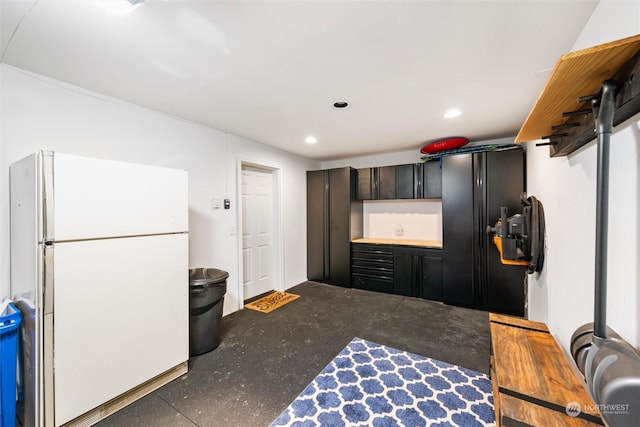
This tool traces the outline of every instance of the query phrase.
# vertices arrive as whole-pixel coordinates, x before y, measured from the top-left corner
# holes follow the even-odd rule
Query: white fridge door
[[[19,416],[26,426],[41,426],[41,416],[44,405],[42,390],[43,343],[42,338],[43,325],[44,293],[41,282],[43,249],[38,245],[41,235],[39,214],[41,210],[39,184],[41,177],[37,154],[33,154],[12,164],[10,168],[10,241],[11,255],[10,260],[11,296],[22,313],[21,340],[24,345],[22,352],[22,365],[24,376],[21,386],[24,397],[22,408],[18,408]]]
[[[188,234],[167,235],[87,241],[55,244],[54,253],[55,265],[54,326],[55,418],[55,426],[61,425],[181,363],[188,360]]]
[[[53,167],[54,213],[54,230],[50,230],[47,234],[54,236],[56,241],[61,241],[119,236],[131,236],[188,231],[188,175],[187,171],[138,164],[82,157],[58,153],[54,153]]]

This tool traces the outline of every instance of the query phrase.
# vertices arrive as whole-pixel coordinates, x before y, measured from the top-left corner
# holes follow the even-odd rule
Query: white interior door
[[[244,300],[248,299],[269,291],[275,289],[274,270],[274,222],[273,171],[246,166],[242,166],[242,226],[243,270]]]

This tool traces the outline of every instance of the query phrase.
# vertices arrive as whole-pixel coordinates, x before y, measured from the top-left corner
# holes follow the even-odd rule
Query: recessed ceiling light
[[[459,116],[463,113],[459,110],[457,109],[449,109],[451,110],[446,111],[444,115],[445,118],[454,118]]]
[[[348,107],[349,103],[344,101],[334,102],[333,106],[338,109],[342,109]]]
[[[311,135],[310,135],[305,138],[305,142],[309,144],[313,144],[317,143],[317,138]]]

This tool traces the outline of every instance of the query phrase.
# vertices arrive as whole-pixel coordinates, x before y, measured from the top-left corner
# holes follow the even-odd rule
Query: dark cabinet
[[[442,267],[441,250],[404,246],[378,244],[352,243],[352,286],[355,288],[437,300],[442,301]]]
[[[350,250],[351,240],[362,236],[362,203],[355,200],[356,186],[356,174],[354,168],[342,168],[307,172],[307,278],[311,280],[345,286],[349,286],[351,281],[351,257]]]
[[[378,192],[377,188],[378,178],[377,179],[378,168],[362,168],[357,170],[357,200],[376,200],[378,197]]]
[[[352,244],[352,286],[356,288],[381,292],[390,293],[394,293],[394,256],[392,246],[363,244]]]
[[[474,219],[474,190],[472,162],[474,155],[458,155],[443,158],[442,208],[443,226],[443,300],[448,303],[456,305],[473,306],[475,301],[476,293],[474,281],[474,243],[481,230],[475,230]]]
[[[324,281],[328,275],[326,273],[329,269],[329,246],[328,242],[329,238],[327,228],[328,214],[327,210],[328,202],[328,174],[324,171],[311,171],[307,173],[307,276],[309,280]]]
[[[395,166],[395,178],[396,190],[395,199],[408,199],[419,198],[418,189],[418,178],[417,173],[421,166],[417,164],[408,164],[402,165]]]
[[[378,167],[378,186],[379,190],[378,199],[382,200],[395,199],[412,199],[417,197],[417,176],[416,172],[420,165],[409,164],[405,165]]]
[[[386,166],[384,167],[378,167],[378,175],[377,173],[378,181],[378,199],[382,200],[389,199],[396,199],[396,166]]]
[[[414,256],[412,250],[408,250],[396,249],[394,252],[394,267],[396,267],[394,271],[394,291],[398,294],[408,296],[417,296],[420,287],[419,282],[421,275],[417,270],[418,270],[420,264]]]
[[[406,199],[437,198],[441,197],[442,178],[439,160],[420,164],[410,164],[357,169],[358,183],[357,200],[383,200]]]
[[[394,292],[397,294],[441,301],[442,299],[442,264],[441,251],[436,249],[428,249],[404,247],[394,247]]]
[[[419,190],[418,190],[422,198],[442,198],[442,177],[441,162],[437,160],[421,163],[421,181]]]
[[[422,282],[421,297],[424,298],[433,300],[442,301],[443,297],[442,276],[442,255],[440,250],[435,253],[425,254],[422,258]]]
[[[522,211],[520,196],[525,189],[524,153],[521,147],[489,152],[442,157],[443,265],[442,269],[443,291],[443,302],[522,316],[524,312],[525,288],[525,267],[505,265],[500,262],[499,254],[492,241],[486,233],[486,225],[494,225],[500,215],[500,206],[506,206],[511,213]]]

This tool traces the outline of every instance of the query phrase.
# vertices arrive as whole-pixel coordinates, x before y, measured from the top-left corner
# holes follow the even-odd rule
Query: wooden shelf
[[[514,142],[523,142],[535,140],[554,133],[551,127],[564,124],[571,120],[563,116],[563,112],[569,112],[591,107],[589,103],[577,104],[578,97],[597,93],[604,81],[620,75],[619,71],[640,52],[640,35],[634,36],[566,54],[559,59],[539,97],[517,136]],[[594,125],[593,118],[589,114],[588,123],[581,123],[593,129]],[[621,101],[628,102],[626,95]],[[631,81],[624,84],[638,84]],[[560,154],[569,154],[564,151]],[[572,151],[577,148],[572,147]]]

